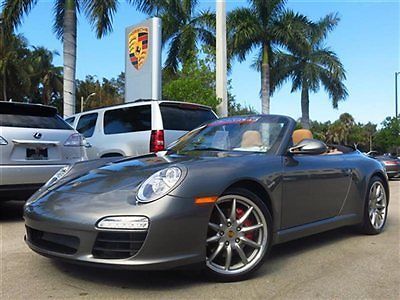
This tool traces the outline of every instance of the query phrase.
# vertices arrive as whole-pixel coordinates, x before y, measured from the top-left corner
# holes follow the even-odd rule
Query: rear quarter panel
[[[372,177],[376,175],[380,176],[384,181],[387,187],[387,192],[389,197],[389,190],[387,178],[384,168],[379,162],[357,151],[353,152],[355,153],[346,154],[345,158],[352,171],[352,180],[347,199],[346,200],[340,213],[342,215],[353,213],[356,213],[360,218],[362,218],[369,184]]]

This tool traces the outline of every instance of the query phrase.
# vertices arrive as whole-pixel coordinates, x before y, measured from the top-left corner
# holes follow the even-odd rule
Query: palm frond
[[[178,57],[181,50],[181,37],[178,33],[171,41],[168,52],[166,61],[165,62],[165,68],[172,70],[174,73],[178,70],[179,62]]]
[[[263,30],[259,23],[254,10],[247,8],[239,8],[230,12],[227,17],[227,33],[230,47],[233,55],[237,57],[239,61],[244,61],[248,53],[253,49],[261,44],[262,40],[261,38]]]
[[[263,26],[264,27],[268,27],[269,22],[272,20],[277,18],[283,11],[285,7],[287,0],[249,0],[250,4],[251,7],[260,21]]]
[[[112,24],[113,18],[118,6],[118,0],[83,0],[83,6],[84,12],[96,33],[97,38],[100,38],[108,33],[112,31]]]
[[[275,50],[271,58],[271,64],[270,62],[271,68],[270,73],[271,91],[271,95],[277,90],[284,84],[290,80],[288,79],[294,79],[296,72],[299,68],[297,58],[290,53],[287,53],[280,50]]]
[[[182,4],[181,5],[184,12],[186,16],[192,16],[194,14],[196,6],[198,5],[198,0],[181,0]]]
[[[340,80],[334,76],[329,72],[327,70],[323,70],[320,75],[320,79],[323,86],[326,92],[332,100],[332,105],[334,109],[338,108],[338,105],[339,101],[342,101],[346,99],[348,95],[348,93],[347,89],[342,80]]]
[[[37,4],[37,0],[4,0],[2,4],[2,9],[3,17],[7,32],[11,32],[21,24],[23,17],[29,13],[33,7]]]
[[[338,24],[340,20],[338,13],[332,13],[325,16],[325,17],[321,19],[317,22],[312,24],[311,27],[311,43],[314,44],[318,44],[322,42],[327,37],[328,33],[332,31]]]
[[[167,7],[169,6],[170,2],[169,0],[127,0],[127,4],[128,3],[135,6],[139,11],[151,16],[160,16],[160,14],[164,12]]]
[[[284,47],[288,47],[294,49],[293,51],[299,51],[307,45],[307,34],[311,23],[306,16],[294,12],[290,10],[286,10],[281,14],[279,18],[275,20],[271,26],[269,35],[271,40],[275,43],[279,45]]]

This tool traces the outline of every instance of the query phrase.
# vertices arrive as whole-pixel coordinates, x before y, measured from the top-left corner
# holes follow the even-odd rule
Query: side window
[[[64,120],[70,125],[73,126],[74,120],[75,122],[75,117],[71,117]]]
[[[80,133],[86,138],[92,137],[94,132],[97,120],[98,114],[96,113],[92,113],[90,114],[86,114],[81,116],[79,120],[77,125],[76,130]]]
[[[141,106],[137,106],[127,107],[119,109],[115,109],[105,112],[104,117],[104,134],[114,134],[134,132],[142,131],[151,130],[151,105],[143,105]]]

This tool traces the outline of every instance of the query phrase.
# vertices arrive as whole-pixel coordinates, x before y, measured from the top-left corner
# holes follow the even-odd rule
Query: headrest
[[[255,130],[247,130],[249,131],[245,131],[242,136],[241,147],[244,148],[258,147],[262,145],[262,141],[260,132]]]
[[[299,129],[294,131],[292,136],[293,144],[295,145],[302,141],[302,140],[307,139],[313,139],[313,135],[311,131],[307,129]]]

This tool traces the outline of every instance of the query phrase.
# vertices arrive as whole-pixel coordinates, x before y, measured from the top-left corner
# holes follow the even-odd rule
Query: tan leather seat
[[[248,130],[243,133],[241,143],[241,147],[244,148],[258,147],[262,145],[262,140],[260,132],[255,130]]]
[[[305,139],[313,139],[313,135],[311,131],[307,129],[299,129],[294,131],[292,136],[293,144],[294,145],[298,144],[300,142]]]

